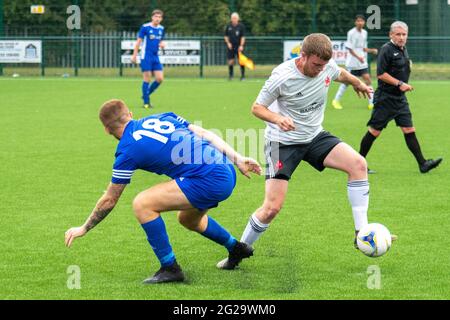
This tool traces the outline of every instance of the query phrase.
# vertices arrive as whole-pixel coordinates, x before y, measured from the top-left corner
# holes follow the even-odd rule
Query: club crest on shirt
[[[329,76],[327,76],[325,80],[325,87],[329,87],[329,86],[331,82],[331,80]]]

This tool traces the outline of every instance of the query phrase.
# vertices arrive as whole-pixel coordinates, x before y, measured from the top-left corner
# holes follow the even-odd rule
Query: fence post
[[[44,42],[44,38],[42,35],[41,40],[41,60],[42,58],[41,65],[41,76],[44,77],[45,75],[45,56],[44,52],[45,52]]]
[[[119,55],[118,54],[119,62],[119,76],[122,77],[123,77],[123,67],[121,55],[122,55],[121,42],[122,44],[122,34],[120,34],[119,37],[118,51]]]
[[[236,10],[235,0],[229,0],[229,9],[231,13],[235,12]]]
[[[401,0],[395,0],[394,5],[395,15],[395,19],[396,21],[400,20],[400,3],[399,1]]]
[[[315,33],[317,30],[317,0],[311,0],[312,12],[312,17],[311,28],[313,33]]]
[[[81,37],[80,35],[76,35],[75,38],[75,76],[77,76],[79,75],[80,61],[80,51]]]
[[[203,55],[204,57],[203,50],[203,36],[200,36],[200,59],[199,74],[200,78],[203,78]]]
[[[0,0],[0,38],[3,37],[4,33],[4,19],[3,21],[4,11],[3,0]],[[3,74],[3,66],[0,62],[0,76],[4,75]]]

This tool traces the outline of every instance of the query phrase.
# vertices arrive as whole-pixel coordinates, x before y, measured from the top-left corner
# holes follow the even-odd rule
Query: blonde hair
[[[99,113],[99,118],[105,127],[111,130],[114,130],[127,123],[130,119],[130,111],[126,105],[122,100],[117,99],[113,99],[105,102],[101,107]]]
[[[332,48],[332,44],[330,39],[327,35],[320,33],[314,33],[305,37],[302,44],[301,51],[304,55],[309,56],[314,55],[318,56],[321,60],[331,60],[333,52]]]

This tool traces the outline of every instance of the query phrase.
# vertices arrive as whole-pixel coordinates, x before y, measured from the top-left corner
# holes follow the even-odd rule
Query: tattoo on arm
[[[93,228],[98,224],[105,218],[107,217],[109,213],[113,210],[119,199],[126,185],[125,184],[121,185],[117,184],[110,184],[106,193],[100,199],[97,204],[95,208],[85,223],[85,227],[87,231],[91,230]]]
[[[100,208],[96,207],[91,215],[88,219],[85,226],[87,231],[91,230],[93,228],[99,223],[113,210],[114,206],[110,207],[104,208]]]

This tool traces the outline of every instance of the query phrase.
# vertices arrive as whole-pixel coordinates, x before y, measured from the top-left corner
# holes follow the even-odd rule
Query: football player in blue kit
[[[140,53],[140,65],[143,76],[142,91],[142,97],[144,105],[144,108],[151,108],[150,96],[160,85],[164,79],[163,68],[158,55],[159,48],[164,48],[165,44],[163,40],[165,33],[164,27],[160,24],[163,18],[163,12],[158,9],[152,11],[151,22],[142,25],[139,31],[131,60],[133,63],[137,63],[137,57],[139,49],[142,46]],[[150,84],[152,73],[156,79]]]
[[[100,110],[99,117],[107,132],[119,140],[115,155],[111,181],[104,195],[100,198],[91,214],[82,226],[69,229],[65,235],[65,243],[69,248],[75,238],[83,236],[100,222],[112,211],[135,171],[139,169],[170,177],[172,180],[154,186],[138,194],[133,201],[133,208],[137,219],[146,233],[148,240],[162,267],[154,276],[144,280],[144,283],[154,283],[184,281],[184,275],[177,262],[168,237],[163,219],[160,214],[167,211],[178,210],[178,220],[185,228],[199,233],[205,237],[225,247],[229,254],[229,259],[237,261],[250,257],[253,253],[252,247],[237,241],[234,237],[207,214],[208,210],[215,207],[230,196],[236,184],[235,164],[242,174],[250,178],[250,173],[261,174],[261,167],[255,160],[242,156],[218,136],[211,132],[188,122],[173,113],[154,114],[139,120],[133,120],[131,112],[122,100],[111,100],[104,103]]]

